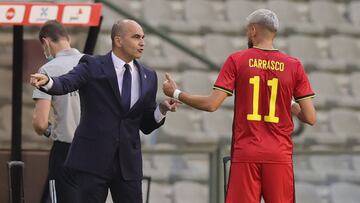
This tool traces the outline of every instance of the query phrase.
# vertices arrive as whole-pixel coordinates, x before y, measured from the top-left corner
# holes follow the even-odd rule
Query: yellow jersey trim
[[[232,96],[233,94],[234,93],[230,91],[225,89],[226,88],[224,88],[217,86],[213,86],[214,91],[215,90],[219,90],[225,92],[227,94],[229,95],[227,96]]]
[[[313,98],[316,96],[314,95],[310,95],[308,96],[302,97],[294,100],[296,101],[296,102],[307,99]]]
[[[266,51],[279,51],[279,50],[274,48],[270,49],[261,48],[256,46],[253,46],[253,48],[254,48]]]

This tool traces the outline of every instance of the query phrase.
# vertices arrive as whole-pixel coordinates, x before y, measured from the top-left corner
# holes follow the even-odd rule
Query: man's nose
[[[146,46],[145,45],[145,40],[143,39],[141,39],[139,45],[142,47]]]

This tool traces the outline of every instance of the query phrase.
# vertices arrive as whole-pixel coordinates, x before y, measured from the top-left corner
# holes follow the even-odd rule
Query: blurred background
[[[146,45],[144,54],[140,61],[156,70],[158,74],[159,82],[158,100],[164,97],[161,89],[165,72],[170,72],[182,90],[194,93],[205,94],[209,93],[223,62],[230,53],[247,47],[244,24],[246,16],[257,8],[268,8],[277,13],[280,21],[280,29],[274,47],[301,59],[317,95],[314,100],[318,113],[318,121],[315,126],[300,126],[297,120],[294,121],[300,133],[293,136],[294,146],[294,161],[296,188],[296,201],[302,203],[360,203],[360,1],[354,0],[219,0],[108,0],[103,2],[103,21],[94,54],[104,54],[111,50],[110,30],[115,20],[125,19],[124,13],[135,16],[143,25],[147,24],[151,27],[145,30]],[[229,156],[233,108],[233,98],[229,97],[217,112],[209,114],[181,106],[176,114],[168,114],[166,123],[162,128],[148,136],[142,136],[143,149],[144,175],[151,176],[150,203],[217,203],[223,201],[223,171],[222,156]],[[29,74],[36,71],[44,62],[41,48],[37,41],[38,27],[25,28],[23,91],[22,139],[23,159],[25,163],[24,185],[26,202],[39,202],[46,176],[48,152],[51,145],[51,140],[36,135],[31,124],[34,103],[31,98],[33,89],[28,82]],[[11,141],[12,37],[12,27],[1,26],[0,32],[0,202],[7,202],[8,189],[6,161],[8,160]],[[67,27],[74,47],[83,50],[88,29],[84,27]],[[65,1],[45,1],[59,3],[91,3],[95,1]],[[190,49],[189,53],[181,49],[182,45]],[[148,186],[144,183],[144,196]],[[192,57],[197,54],[201,60]],[[173,41],[180,44],[174,47]]]

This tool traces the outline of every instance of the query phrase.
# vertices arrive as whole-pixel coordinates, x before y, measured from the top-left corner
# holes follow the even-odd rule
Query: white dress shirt
[[[132,61],[128,63],[130,66],[130,70],[132,78],[131,89],[131,102],[130,107],[131,107],[136,103],[140,96],[140,81],[138,67],[134,66],[134,61]],[[120,94],[121,94],[122,89],[123,77],[125,70],[124,64],[125,65],[126,64],[123,60],[119,58],[112,52],[111,51],[112,60],[115,68]],[[165,116],[160,111],[159,107],[158,105],[156,109],[154,112],[154,117],[157,122],[160,123],[161,121]],[[47,85],[46,85],[42,87],[46,90],[50,89],[53,85],[53,81],[49,76],[49,81]]]
[[[140,86],[139,73],[138,68],[134,65],[134,61],[132,61],[127,64],[130,66],[131,78],[132,78],[131,83],[131,99],[130,108],[136,103],[139,98],[140,90]],[[124,66],[126,64],[123,60],[119,58],[112,52],[112,60],[115,68],[120,94],[121,95],[122,95],[122,91],[123,77],[125,70],[126,70]]]

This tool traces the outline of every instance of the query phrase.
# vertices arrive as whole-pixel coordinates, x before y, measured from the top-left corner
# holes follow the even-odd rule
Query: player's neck
[[[72,48],[71,47],[69,42],[67,41],[60,41],[53,47],[55,54],[56,54],[61,51],[68,49]]]
[[[272,41],[264,40],[257,43],[254,43],[254,47],[256,47],[262,49],[268,50],[272,50],[274,49],[273,44],[273,42]]]

